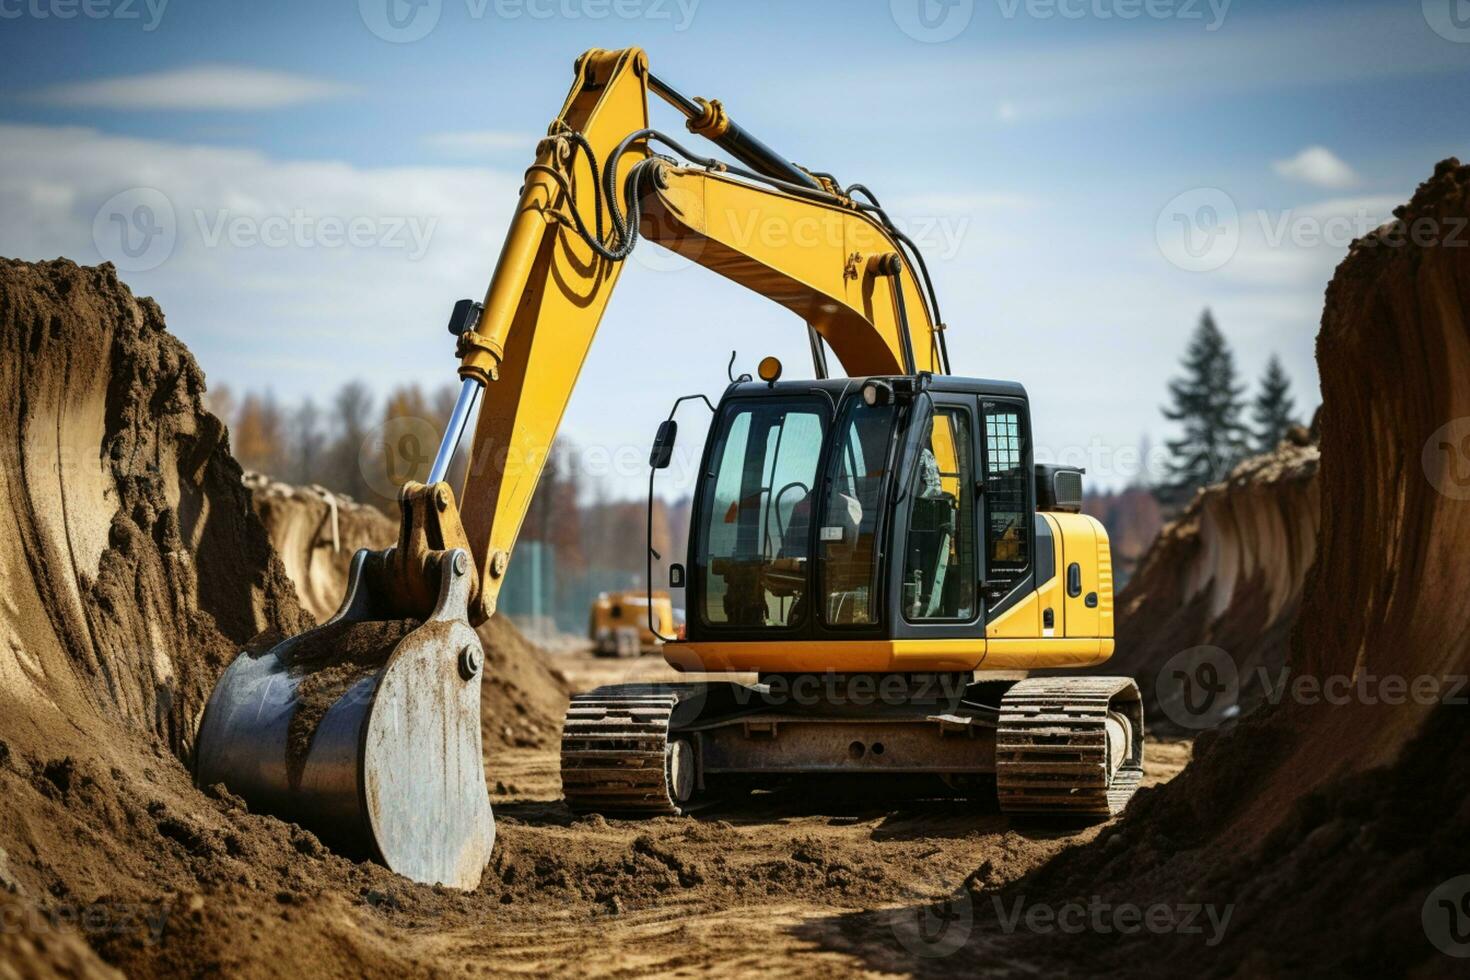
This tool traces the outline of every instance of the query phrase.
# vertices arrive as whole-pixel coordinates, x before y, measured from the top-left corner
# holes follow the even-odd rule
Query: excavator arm
[[[431,484],[441,479],[473,401],[484,392],[463,492],[462,530],[445,488],[411,484],[404,492],[400,559],[447,547],[469,547],[479,573],[470,611],[477,624],[493,614],[515,542],[581,368],[627,255],[642,236],[784,305],[808,327],[820,373],[829,346],[849,376],[948,373],[940,325],[898,232],[875,203],[859,202],[825,175],[814,175],[787,163],[732,122],[718,102],[684,99],[650,73],[644,51],[588,51],[576,63],[576,78],[566,102],[539,145],[477,321],[460,333],[462,396]],[[648,127],[649,89],[686,114],[690,132],[709,138],[746,166],[695,156]],[[679,152],[688,162],[654,154],[660,143]]]

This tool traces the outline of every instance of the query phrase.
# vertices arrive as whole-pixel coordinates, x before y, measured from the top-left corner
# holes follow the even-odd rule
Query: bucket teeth
[[[1002,700],[996,745],[996,785],[1001,809],[1008,814],[1057,815],[1106,818],[1122,811],[1142,780],[1142,713],[1138,689],[1130,678],[1094,678],[1040,678],[1023,680],[1010,689]],[[1124,759],[1111,759],[1107,727],[1109,710],[1126,718],[1132,730]]]

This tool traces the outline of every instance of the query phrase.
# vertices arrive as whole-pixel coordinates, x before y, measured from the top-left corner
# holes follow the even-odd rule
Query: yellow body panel
[[[663,646],[664,659],[676,670],[691,672],[807,673],[812,672],[952,672],[1093,666],[1110,658],[1114,648],[1113,639],[1034,639],[996,640],[953,639],[754,641],[732,642],[713,641],[668,643]]]
[[[1089,516],[1048,511],[1040,516],[1052,525],[1055,575],[986,626],[984,638],[943,639],[755,641],[680,642],[664,645],[665,661],[682,671],[787,673],[792,672],[925,672],[1089,667],[1105,662],[1114,653],[1112,575],[1108,535],[1102,524]],[[1066,569],[1073,561],[1081,567],[1082,589],[1076,598],[1066,595]],[[1053,635],[1046,635],[1042,614],[1050,608],[1054,615]],[[1097,593],[1097,607],[1086,606],[1088,593]]]

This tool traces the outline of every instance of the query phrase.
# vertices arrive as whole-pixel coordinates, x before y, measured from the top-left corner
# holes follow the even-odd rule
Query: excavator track
[[[601,689],[573,697],[567,712],[562,734],[561,769],[564,799],[574,811],[629,814],[641,816],[676,815],[682,813],[677,798],[688,799],[692,791],[693,760],[678,749],[688,743],[678,743],[671,752],[668,725],[679,696],[665,691],[625,687],[614,689]]]
[[[1007,813],[1106,818],[1122,811],[1142,780],[1142,705],[1136,684],[1129,678],[1106,677],[1092,678],[1030,678],[1017,683],[1003,696],[996,736],[996,782],[1001,810]]]

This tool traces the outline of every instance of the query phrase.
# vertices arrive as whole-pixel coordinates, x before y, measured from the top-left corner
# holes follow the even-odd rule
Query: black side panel
[[[1056,573],[1054,538],[1050,523],[1043,515],[1035,514],[1035,580],[1038,588],[1042,587],[1054,577]]]

